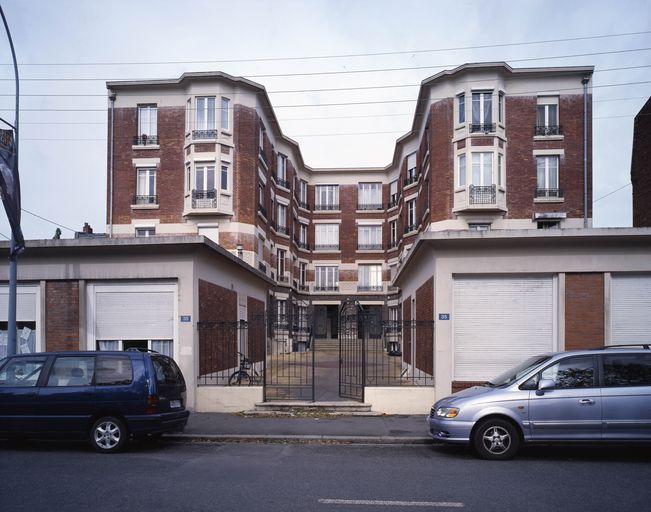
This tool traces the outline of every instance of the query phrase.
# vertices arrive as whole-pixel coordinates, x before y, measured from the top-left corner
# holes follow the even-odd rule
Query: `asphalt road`
[[[463,449],[438,446],[266,444],[247,443],[217,444],[180,443],[136,444],[126,453],[114,455],[95,454],[85,444],[33,442],[19,444],[0,442],[0,510],[77,511],[238,511],[242,510],[344,512],[437,510],[488,511],[592,511],[647,510],[651,501],[651,448],[585,447],[561,448],[535,447],[524,449],[516,460],[505,462],[489,462],[476,459]]]

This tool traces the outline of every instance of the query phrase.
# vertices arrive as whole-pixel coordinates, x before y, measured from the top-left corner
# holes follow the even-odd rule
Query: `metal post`
[[[17,342],[16,311],[17,279],[17,255],[15,252],[15,242],[13,230],[10,245],[10,259],[9,266],[10,282],[9,286],[8,323],[7,355],[12,355],[16,353]],[[11,50],[15,76],[15,119],[14,126],[15,140],[14,142],[16,154],[15,165],[18,170],[19,148],[19,78],[17,62],[13,43],[7,21],[0,5],[0,14],[4,24]],[[20,210],[17,215],[20,217]]]

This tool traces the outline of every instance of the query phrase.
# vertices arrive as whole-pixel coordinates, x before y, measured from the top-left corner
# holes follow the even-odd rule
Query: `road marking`
[[[374,500],[357,500],[335,499],[318,499],[318,502],[324,504],[347,505],[361,505],[384,506],[420,507],[458,508],[463,508],[464,504],[460,502],[438,502],[416,501],[396,501]]]

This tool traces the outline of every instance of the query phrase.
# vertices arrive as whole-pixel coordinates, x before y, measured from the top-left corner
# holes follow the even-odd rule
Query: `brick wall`
[[[565,349],[569,350],[590,348],[604,345],[605,340],[604,325],[604,275],[600,273],[568,273],[565,277]]]
[[[425,282],[416,292],[416,319],[418,322],[416,326],[416,367],[430,375],[434,375],[434,368],[433,364],[434,360],[433,329],[434,312],[433,303],[433,277]]]
[[[402,349],[403,355],[403,359],[407,364],[411,364],[411,329],[403,328],[403,345]],[[404,322],[409,322],[412,320],[411,315],[411,296],[406,296],[408,297],[403,298],[402,307],[402,317]]]
[[[257,201],[258,181],[258,121],[255,109],[236,104],[234,110],[234,139],[238,148],[234,151],[233,168],[233,206],[234,214],[232,221],[255,224],[257,216],[258,200]]]
[[[634,125],[633,147],[631,169],[631,180],[633,188],[633,227],[651,227],[651,99],[649,99],[635,118]]]
[[[46,323],[45,327],[46,351],[80,350],[79,335],[79,283],[75,281],[48,281],[45,288],[46,300]]]

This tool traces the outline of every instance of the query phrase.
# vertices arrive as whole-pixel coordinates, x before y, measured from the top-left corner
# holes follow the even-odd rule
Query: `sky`
[[[107,115],[106,80],[176,78],[186,71],[221,71],[253,80],[266,88],[284,134],[299,142],[305,163],[312,167],[354,167],[385,166],[391,162],[396,140],[410,129],[420,82],[433,74],[469,62],[504,61],[515,67],[595,65],[593,100],[593,226],[598,227],[632,226],[630,168],[634,118],[651,94],[651,3],[646,0],[509,0],[476,1],[378,0],[193,0],[187,1],[79,0],[0,0],[13,38],[19,64],[20,86],[20,174],[22,193],[22,228],[26,239],[52,238],[58,226],[64,238],[71,238],[87,221],[97,233],[106,231]],[[14,78],[8,41],[0,32],[0,117],[14,123]],[[11,235],[4,211],[0,211],[0,240]]]

